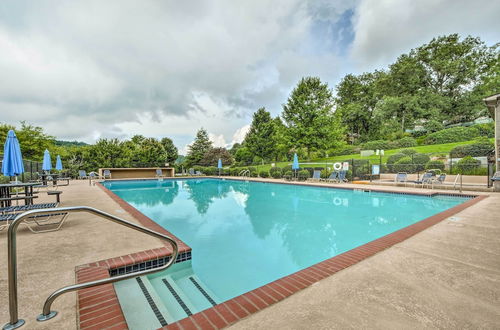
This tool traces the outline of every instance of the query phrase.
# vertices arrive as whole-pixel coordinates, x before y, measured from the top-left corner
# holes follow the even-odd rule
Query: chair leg
[[[40,220],[36,221],[38,220],[33,219],[32,222],[36,224],[36,227],[40,227],[42,228],[47,226],[49,227],[56,226],[56,227],[48,229],[39,230],[35,230],[35,229],[31,227],[29,222],[25,222],[24,224],[28,226],[29,230],[33,232],[34,233],[43,233],[47,232],[56,231],[60,229],[65,221],[68,215],[68,213],[62,215],[62,217],[59,221],[50,223],[40,223]],[[46,220],[41,220],[44,222],[48,221],[53,216],[48,216]]]

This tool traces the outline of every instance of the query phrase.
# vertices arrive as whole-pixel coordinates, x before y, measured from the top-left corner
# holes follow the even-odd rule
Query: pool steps
[[[129,328],[134,329],[156,329],[179,320],[215,305],[220,301],[192,271],[190,261],[177,264],[169,270],[154,276],[144,277],[117,282],[115,288],[117,294]]]

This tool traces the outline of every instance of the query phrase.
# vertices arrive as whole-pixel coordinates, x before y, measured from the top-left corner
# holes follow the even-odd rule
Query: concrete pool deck
[[[494,328],[500,325],[500,194],[491,194],[488,198],[455,215],[452,220],[447,219],[396,245],[318,282],[303,290],[234,324],[233,328],[368,328],[434,327],[445,328]],[[99,260],[164,246],[160,241],[84,214],[75,214],[70,217],[60,231],[35,235],[24,228],[20,229],[18,242],[19,254],[18,268],[19,278],[19,316],[27,321],[27,329],[76,329],[76,293],[66,294],[56,300],[53,308],[61,313],[56,318],[45,323],[37,323],[34,319],[41,309],[44,299],[58,287],[75,283],[75,266]],[[103,191],[85,181],[72,181],[70,186],[63,187],[62,206],[89,205],[130,220],[135,220]],[[6,323],[8,319],[7,273],[4,267],[0,281],[0,321]],[[428,189],[373,186],[373,189],[424,192]],[[6,246],[6,230],[0,233],[0,245]],[[6,266],[6,249],[2,248],[0,262]],[[370,189],[369,185],[347,185],[343,187]],[[43,192],[38,201],[49,200]],[[59,271],[54,271],[56,264]]]

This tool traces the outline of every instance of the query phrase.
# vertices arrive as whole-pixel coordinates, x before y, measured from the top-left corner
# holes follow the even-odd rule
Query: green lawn
[[[299,163],[307,163],[307,167],[324,167],[326,162],[330,164],[336,162],[340,162],[353,159],[360,159],[379,160],[381,156],[374,155],[367,157],[361,157],[359,153],[349,155],[337,156],[326,158],[314,159],[310,161],[303,160],[299,160]],[[443,144],[419,146],[410,148],[415,150],[420,153],[433,154],[448,154],[454,147],[462,145],[471,144],[477,142],[475,139],[470,141],[460,142]],[[406,148],[386,150],[382,158],[382,162],[385,163],[390,155],[397,153],[401,150]],[[256,166],[259,171],[264,170],[268,170],[271,168],[271,164],[265,164],[263,165]],[[292,164],[291,162],[278,162],[275,166],[282,167]],[[489,139],[493,142],[494,142],[494,139]]]

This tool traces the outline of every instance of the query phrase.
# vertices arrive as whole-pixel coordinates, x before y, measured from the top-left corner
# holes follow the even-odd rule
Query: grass
[[[442,144],[418,146],[416,147],[385,150],[384,155],[381,162],[386,163],[388,157],[399,152],[401,149],[415,149],[418,153],[433,154],[449,154],[450,151],[457,146],[471,144],[477,142],[476,140],[460,142]],[[315,159],[310,161],[303,160],[299,160],[299,163],[307,163],[307,167],[324,167],[326,163],[332,164],[330,163],[340,162],[353,159],[360,159],[378,161],[381,156],[374,155],[366,157],[363,157],[359,154],[354,154]],[[264,170],[268,170],[271,168],[271,164],[257,165],[258,171]],[[278,162],[274,164],[279,167],[283,167],[291,164],[291,160],[287,162]],[[495,139],[489,139],[493,142]]]

